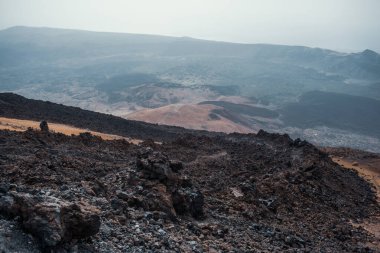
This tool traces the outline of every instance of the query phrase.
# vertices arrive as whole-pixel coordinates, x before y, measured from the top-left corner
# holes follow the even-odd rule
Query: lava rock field
[[[17,252],[375,252],[365,244],[372,238],[364,229],[352,225],[352,221],[359,221],[379,212],[375,194],[369,184],[358,176],[355,171],[342,168],[331,160],[328,155],[305,141],[293,140],[286,135],[272,134],[261,131],[256,135],[233,134],[216,136],[197,136],[189,134],[178,135],[175,140],[163,140],[161,145],[149,139],[138,145],[122,140],[106,141],[87,133],[76,136],[30,130],[23,132],[15,132],[3,130],[0,134],[0,251],[9,252],[18,247]]]

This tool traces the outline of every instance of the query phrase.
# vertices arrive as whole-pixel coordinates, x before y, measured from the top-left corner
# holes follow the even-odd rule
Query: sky
[[[300,45],[325,48],[348,52],[370,49],[380,52],[380,0],[133,0],[0,0],[0,29],[5,29],[12,26],[36,26],[78,29],[98,31],[154,34],[178,36],[186,36],[203,39],[247,43],[263,43],[293,45]]]

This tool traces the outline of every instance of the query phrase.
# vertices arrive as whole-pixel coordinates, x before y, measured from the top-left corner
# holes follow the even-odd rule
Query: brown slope
[[[242,124],[237,121],[233,121],[214,112],[217,110],[223,110],[220,107],[208,104],[201,105],[183,104],[175,104],[152,109],[146,109],[125,116],[130,119],[152,123],[157,123],[163,125],[169,125],[178,126],[190,129],[203,130],[218,132],[233,133],[231,132],[248,133],[255,132],[254,129]]]

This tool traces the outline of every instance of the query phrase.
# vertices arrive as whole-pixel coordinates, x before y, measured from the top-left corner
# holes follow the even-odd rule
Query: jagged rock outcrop
[[[154,151],[149,147],[140,151],[140,153],[137,159],[137,167],[142,170],[145,176],[150,179],[165,180],[172,179],[175,177],[172,170],[170,162],[167,156],[160,152]]]
[[[169,160],[169,157],[160,152],[154,151],[149,147],[140,151],[140,153],[137,159],[137,166],[147,178],[155,180],[160,180],[164,182],[165,186],[159,187],[157,188],[161,189],[156,197],[163,200],[164,203],[169,203],[174,209],[176,213],[182,215],[189,214],[195,218],[202,218],[204,214],[203,208],[204,202],[204,198],[202,193],[194,187],[189,179],[181,176],[178,172],[183,169],[183,164],[177,160]],[[168,191],[171,192],[171,196],[168,196]],[[155,202],[152,199],[151,202]]]
[[[184,188],[182,187],[177,189],[172,193],[173,205],[175,209],[178,214],[184,214],[189,213],[195,218],[202,218],[204,215],[203,207],[204,205],[204,196],[199,190],[189,187]]]
[[[74,203],[66,202],[54,197],[48,196],[33,195],[29,193],[23,193],[12,191],[0,197],[0,214],[7,215],[13,217],[21,217],[24,229],[29,232],[40,240],[43,247],[52,248],[64,243],[69,242],[73,239],[79,239],[88,237],[94,235],[99,231],[100,223],[100,218],[98,214],[98,210],[94,207],[84,202]]]

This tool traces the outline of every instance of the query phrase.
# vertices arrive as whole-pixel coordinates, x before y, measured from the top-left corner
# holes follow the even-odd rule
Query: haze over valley
[[[155,123],[182,126],[187,128],[226,132],[257,132],[260,128],[273,132],[289,133],[293,138],[300,137],[319,145],[345,146],[380,152],[380,54],[369,49],[354,53],[346,53],[318,48],[264,44],[244,44],[210,41],[191,38],[119,33],[111,33],[49,28],[23,27],[18,26],[0,31],[0,90],[16,93],[30,98],[46,100],[123,117]]]
[[[379,0],[137,0],[32,0],[0,0],[0,253],[149,253],[348,252],[380,253],[380,43]]]

